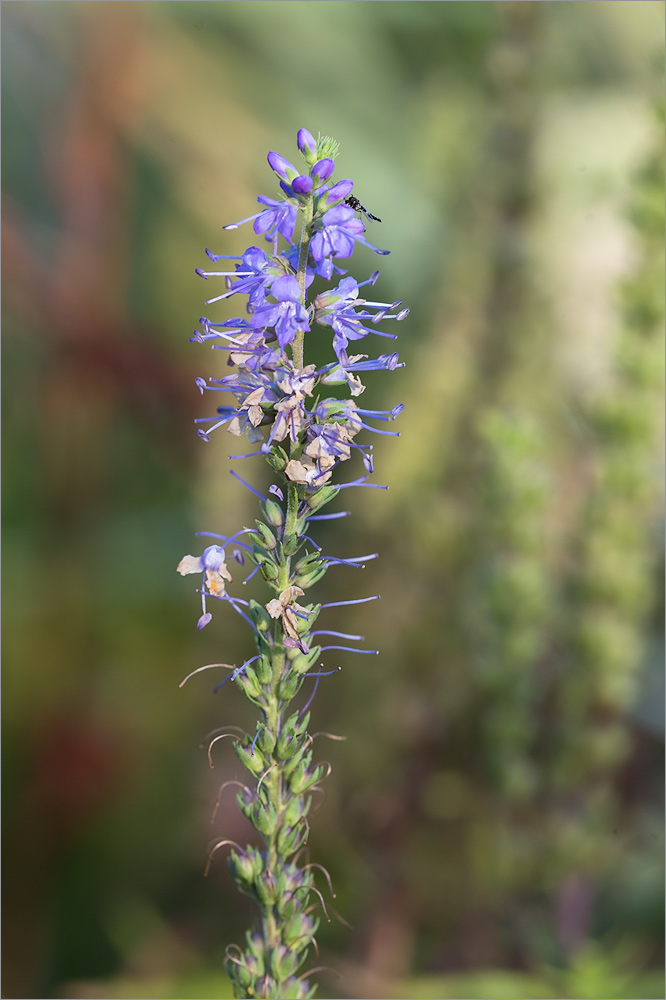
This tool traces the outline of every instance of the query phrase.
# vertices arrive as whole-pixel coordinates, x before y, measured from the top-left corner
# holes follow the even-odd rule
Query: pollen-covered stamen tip
[[[248,222],[254,221],[262,213],[256,213],[237,222],[238,223],[228,224],[222,227],[226,231],[234,230],[238,228],[242,225]]]

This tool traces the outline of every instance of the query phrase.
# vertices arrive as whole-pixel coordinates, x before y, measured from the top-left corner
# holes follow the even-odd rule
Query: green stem
[[[301,303],[305,308],[306,276],[306,271],[309,247],[312,236],[312,225],[314,206],[314,200],[311,195],[303,209],[303,222],[299,247],[299,255],[297,277],[301,290]],[[298,330],[292,343],[292,352],[294,364],[297,369],[304,368],[303,352],[304,332]]]

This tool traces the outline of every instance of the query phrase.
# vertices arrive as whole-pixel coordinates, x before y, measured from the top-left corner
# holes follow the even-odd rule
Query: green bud
[[[311,918],[302,913],[298,913],[288,921],[283,924],[282,936],[283,940],[287,946],[293,946],[297,941],[299,949],[306,947],[309,942],[308,937],[311,941],[318,930],[319,922],[318,918],[311,923]]]
[[[305,767],[303,767],[304,761],[303,760],[295,770],[289,781],[289,789],[296,795],[301,795],[309,788],[316,784],[323,777],[325,770],[324,765],[319,765],[311,772]]]
[[[303,735],[307,732],[307,728],[309,724],[310,718],[310,713],[308,710],[302,718],[299,724],[296,726],[295,731],[298,735]]]
[[[298,534],[291,534],[284,537],[282,542],[283,546],[283,550],[286,555],[291,555],[295,553],[302,542]]]
[[[266,457],[268,464],[277,472],[282,472],[286,466],[288,461],[287,455],[279,445],[274,444],[272,450]]]
[[[307,838],[307,828],[305,824],[293,827],[283,826],[279,829],[276,840],[276,844],[278,851],[285,855],[291,854],[298,850],[305,842]]]
[[[226,966],[226,970],[235,987],[235,992],[240,996],[247,995],[249,990],[254,982],[254,973],[249,970],[246,964],[242,961],[232,961],[227,960]]]
[[[246,935],[247,949],[248,953],[263,963],[265,960],[265,946],[263,938],[259,933],[247,930]],[[262,866],[257,874],[261,875],[263,868]]]
[[[255,828],[266,837],[271,837],[276,827],[277,817],[275,809],[272,804],[267,807],[256,801],[251,817],[248,817]]]
[[[275,903],[278,897],[276,883],[272,873],[267,870],[261,873],[255,880],[254,886],[256,894],[264,905],[271,906]]]
[[[277,754],[282,760],[291,754],[286,752],[293,742],[295,734],[297,730],[298,720],[298,714],[296,711],[284,721],[277,744]]]
[[[285,702],[290,702],[301,687],[303,678],[296,673],[290,671],[286,676],[281,679],[278,690],[278,697]]]
[[[264,543],[267,549],[271,550],[275,548],[277,544],[277,540],[269,527],[259,520],[255,518],[255,522],[264,540]]]
[[[276,528],[281,528],[284,522],[284,515],[282,509],[278,503],[269,498],[260,505],[269,523]]]
[[[306,530],[306,518],[300,518],[296,520],[293,531],[299,536],[302,536]]]
[[[278,568],[272,560],[269,560],[260,566],[260,571],[265,581],[276,586],[279,574]]]
[[[255,668],[258,679],[261,685],[269,684],[272,678],[272,669],[270,660],[267,656],[262,654],[259,659],[255,664]]]
[[[266,632],[270,629],[272,620],[269,615],[264,606],[252,598],[249,603],[249,612],[250,616],[260,632]]]
[[[282,814],[282,820],[286,825],[294,826],[297,822],[308,814],[311,802],[311,797],[306,800],[299,797],[292,797],[288,803]]]
[[[264,727],[258,739],[258,742],[261,746],[262,750],[267,756],[272,754],[276,744],[275,734],[266,727]]]
[[[306,502],[309,510],[313,513],[320,509],[338,495],[339,491],[339,487],[329,486],[325,485],[315,492],[306,497]]]
[[[250,852],[246,855],[240,854],[232,850],[227,860],[227,866],[234,880],[246,890],[252,889],[257,872],[254,854],[256,852]]]
[[[322,562],[319,551],[314,553],[311,553],[299,560],[294,567],[294,574],[302,574],[319,565]]]
[[[282,944],[278,944],[273,947],[270,956],[271,972],[278,981],[285,979],[293,974],[299,968],[298,953]]]
[[[303,765],[303,770],[307,770],[311,763],[312,757],[312,750],[305,751],[309,743],[305,739],[296,750],[292,758],[286,761],[283,766],[282,771],[283,776],[287,781],[299,766]]]
[[[256,745],[254,749],[254,754],[250,754],[251,740],[246,747],[240,740],[235,740],[234,745],[235,751],[241,762],[251,773],[257,777],[261,776],[267,768],[266,762],[262,752]]]
[[[263,547],[260,543],[261,539],[254,533],[250,533],[251,537],[254,534],[255,541],[250,556],[249,556],[256,565],[262,565],[268,563],[275,565],[271,555]]]
[[[310,671],[316,664],[316,662],[321,654],[321,646],[316,646],[311,649],[309,653],[305,654],[296,649],[294,658],[292,659],[291,666],[297,674],[302,675]]]
[[[321,563],[319,566],[308,572],[302,575],[297,576],[293,581],[295,585],[300,587],[304,590],[306,590],[323,577],[327,571],[328,567],[326,563]]]
[[[236,681],[237,685],[241,688],[248,699],[258,705],[263,706],[265,699],[264,691],[254,670],[250,664],[245,669],[244,673],[239,676]]]

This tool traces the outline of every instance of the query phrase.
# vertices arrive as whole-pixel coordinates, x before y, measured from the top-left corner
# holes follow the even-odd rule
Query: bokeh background
[[[405,402],[400,437],[376,445],[376,478],[391,489],[343,494],[353,518],[321,525],[319,537],[336,554],[382,553],[363,573],[334,569],[317,588],[320,601],[382,593],[383,599],[334,620],[382,649],[377,659],[341,655],[342,672],[322,683],[314,705],[314,728],[348,736],[347,742],[317,742],[334,767],[309,837],[312,856],[332,872],[337,908],[354,930],[332,919],[320,933],[322,997],[663,997],[663,761],[662,600],[663,4],[659,2],[5,2],[2,6],[4,433],[4,997],[230,997],[222,966],[224,949],[253,919],[251,902],[237,895],[219,851],[208,878],[202,876],[210,839],[248,835],[227,788],[213,825],[209,819],[219,786],[241,770],[229,745],[219,746],[212,772],[200,744],[216,725],[254,725],[239,692],[199,676],[179,690],[180,679],[201,663],[244,660],[251,638],[230,612],[197,634],[197,598],[174,568],[185,552],[198,552],[194,530],[233,531],[254,517],[254,498],[228,475],[231,437],[198,442],[191,420],[206,413],[192,378],[213,373],[213,354],[187,341],[209,291],[194,274],[205,252],[238,253],[255,240],[249,229],[225,233],[221,226],[253,212],[257,193],[275,194],[267,150],[294,158],[297,128],[334,135],[341,144],[339,175],[354,177],[357,196],[383,221],[371,235],[393,253],[382,261],[378,295],[412,306],[398,345],[406,368],[366,379],[374,406]],[[358,247],[351,273],[364,279],[378,260]],[[263,469],[235,466],[259,487],[269,482]]]

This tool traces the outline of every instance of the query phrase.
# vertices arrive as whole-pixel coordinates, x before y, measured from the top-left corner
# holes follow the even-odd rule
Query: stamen
[[[310,633],[312,637],[319,635],[328,635],[352,640],[363,641],[364,636],[345,633],[333,630],[318,630]]]
[[[352,565],[366,561],[369,561],[379,557],[377,552],[366,556],[346,558],[327,557],[326,561],[330,564],[343,564]]]
[[[209,259],[215,262],[222,259],[238,260],[242,260],[242,257],[238,255],[224,255],[216,254],[212,252],[208,249],[206,249],[205,252]]]
[[[400,436],[400,432],[392,432],[374,428],[363,421],[362,423],[362,427],[370,432],[382,435],[389,436]]]
[[[341,484],[336,487],[338,490],[356,486],[362,487],[361,486],[372,488],[376,488],[388,490],[388,486],[370,483],[365,482],[367,477],[362,478],[348,483]]]
[[[246,578],[242,582],[243,585],[250,581],[261,568],[260,564],[258,564]]]
[[[199,531],[195,532],[195,537],[210,537],[225,541],[227,543],[237,540],[239,536],[250,531],[250,529],[243,528],[231,536],[227,536],[217,533],[206,531]],[[251,550],[252,547],[246,543],[238,542],[241,547]]]
[[[263,501],[265,502],[267,498],[265,497],[258,491],[248,483],[233,470],[230,470],[230,474],[235,478],[241,482],[242,484]]]
[[[376,595],[366,598],[346,601],[332,602],[320,605],[322,609],[339,606],[353,605],[358,604],[365,603],[379,599],[380,599],[381,595]]]
[[[349,647],[338,645],[330,645],[332,646],[321,647],[321,652],[329,650],[340,650],[354,652],[367,655],[378,655],[380,651],[376,650],[365,650],[357,649],[353,647]]]
[[[232,224],[228,224],[222,227],[226,231],[234,230],[238,228],[242,225],[255,219],[262,213],[258,212],[253,215],[246,218],[236,223]]]
[[[306,520],[311,521],[329,520],[341,518],[351,516],[351,511],[341,511],[343,512],[324,514],[317,514],[309,516]]]
[[[254,749],[259,736],[263,732],[265,727],[261,727],[257,732],[252,742],[250,750],[250,755],[253,756],[254,754]]]
[[[213,692],[214,694],[229,681],[233,681],[244,672],[245,668],[253,662],[260,658],[259,653],[252,658],[244,662],[240,667],[234,668],[232,673],[230,674],[214,687]]]

